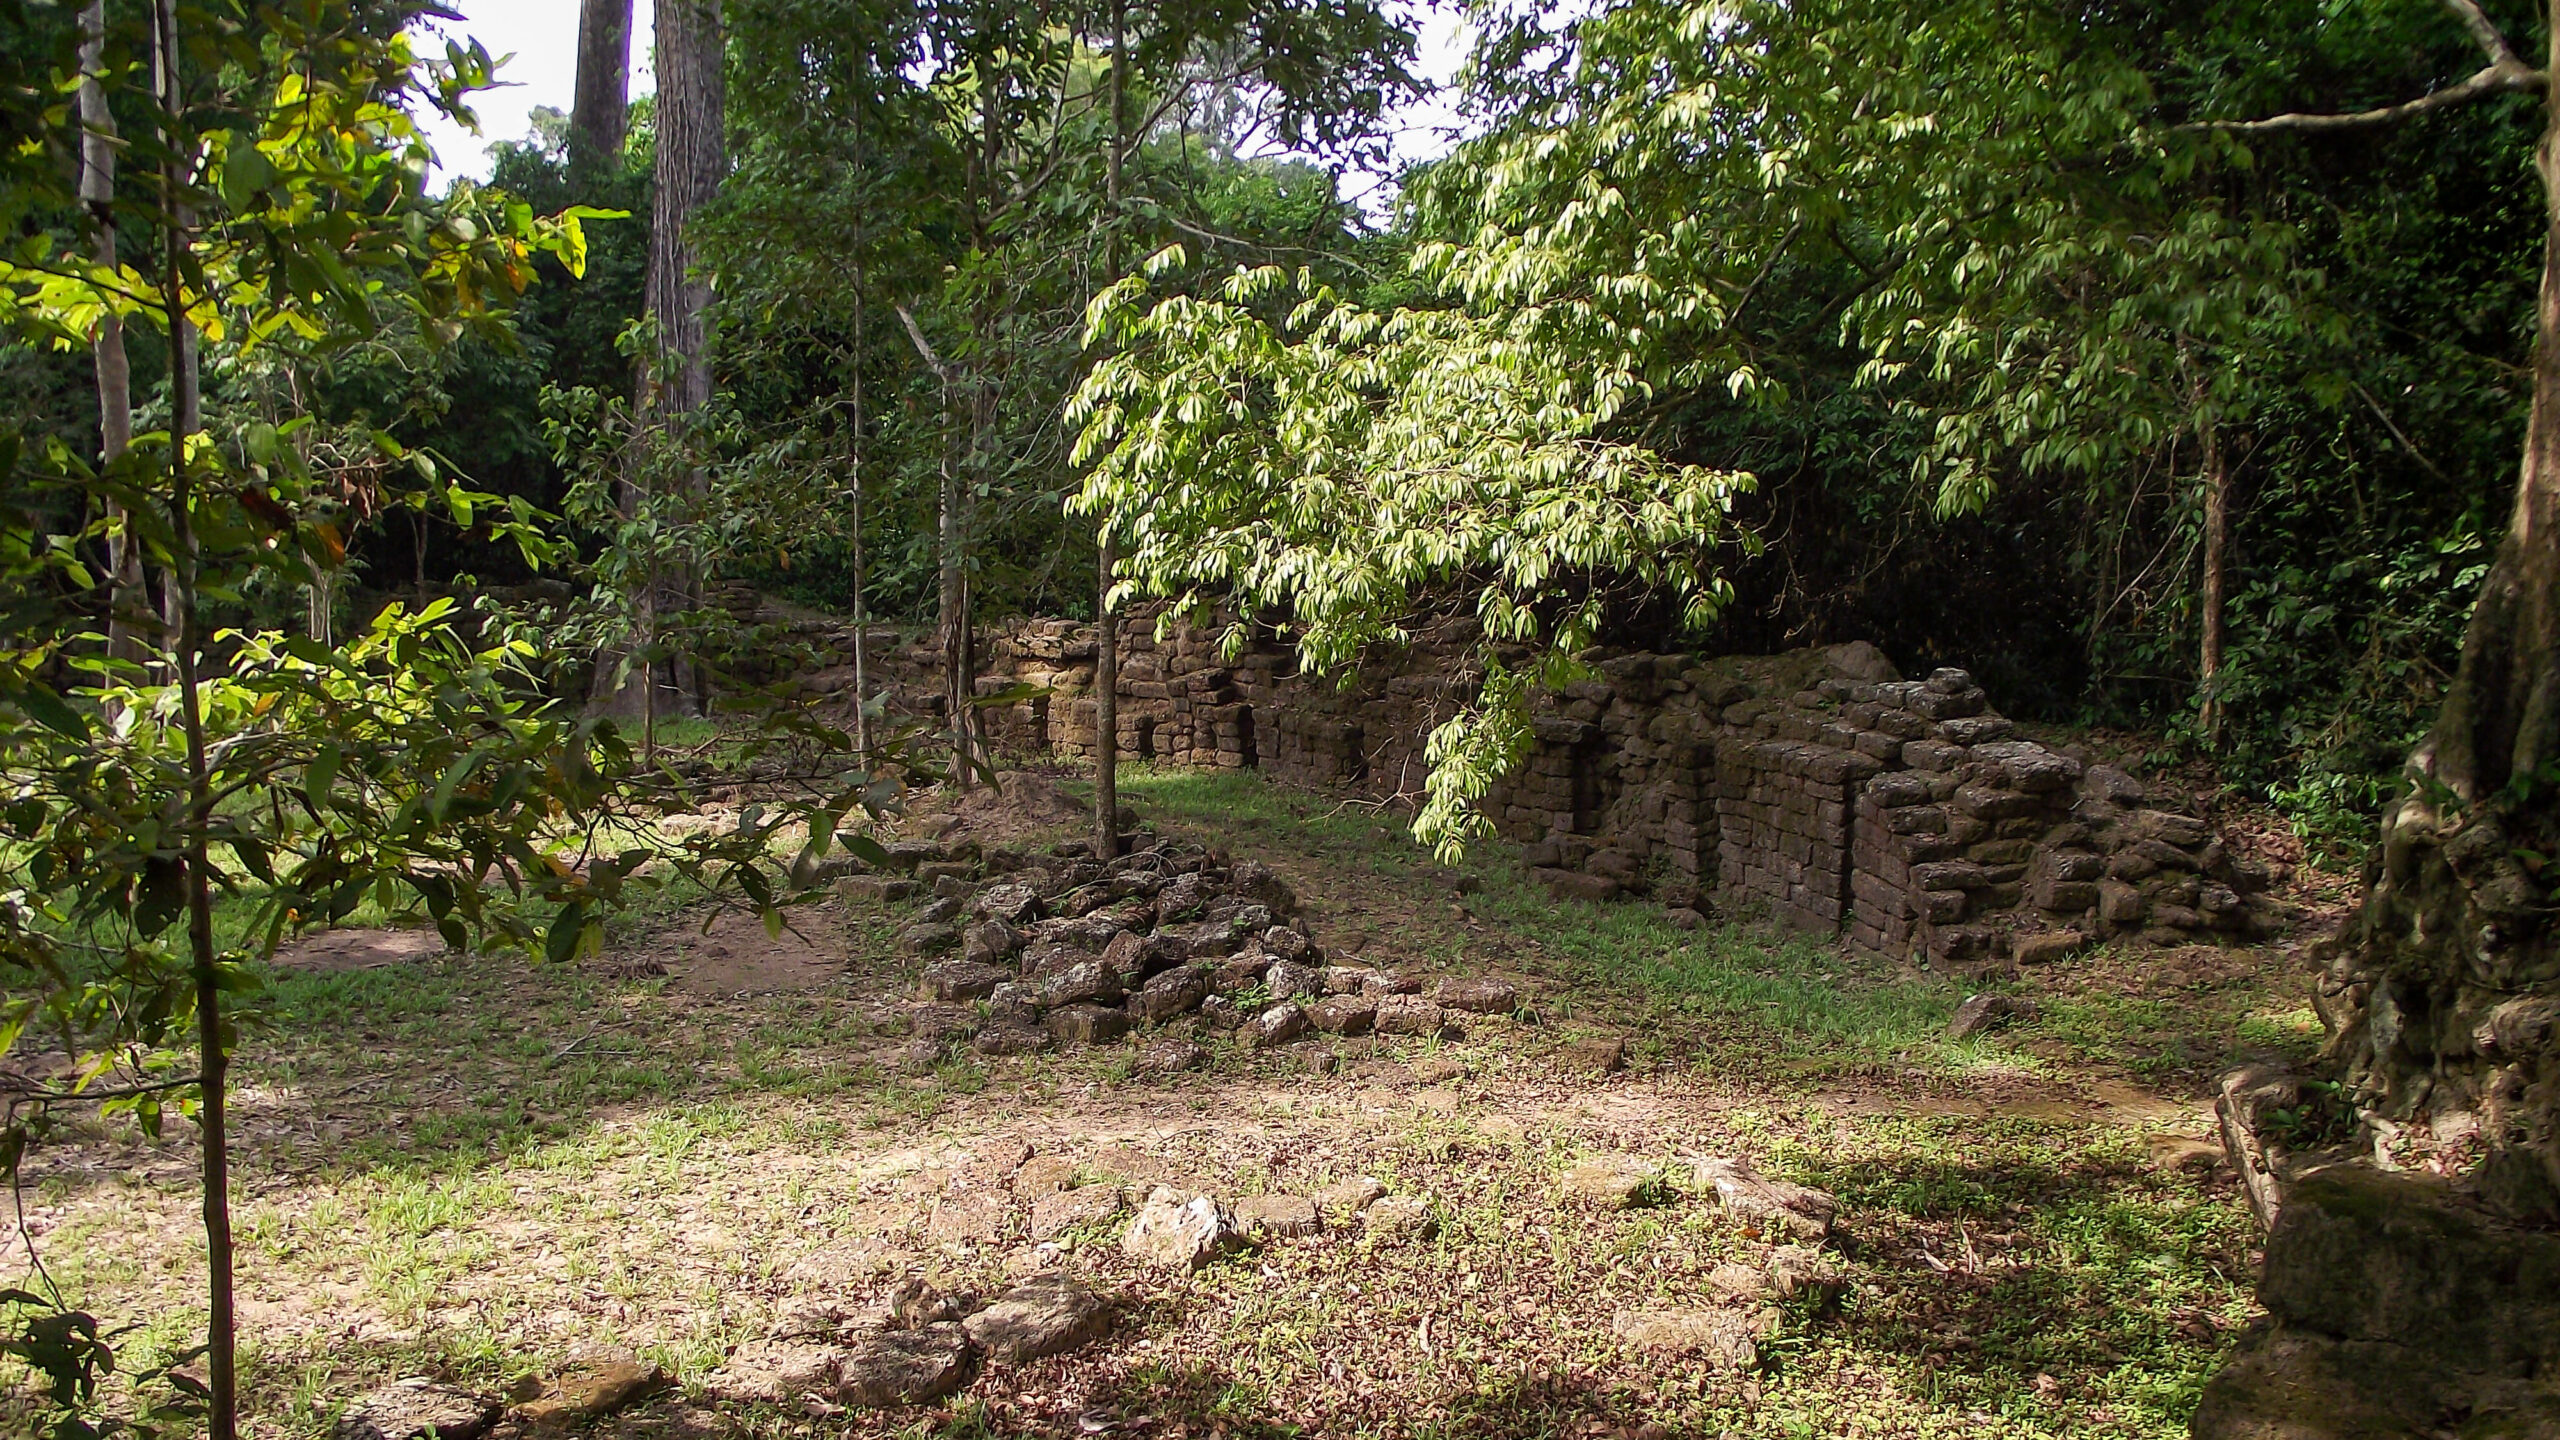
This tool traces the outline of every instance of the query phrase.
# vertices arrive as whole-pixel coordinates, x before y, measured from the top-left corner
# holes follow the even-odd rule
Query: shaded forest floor
[[[1528,1018],[1468,1016],[1465,1039],[1318,1037],[1258,1054],[1212,1038],[1205,1070],[1145,1077],[1122,1045],[896,1071],[916,963],[892,957],[902,907],[816,906],[777,942],[746,918],[663,917],[574,967],[462,956],[375,932],[298,951],[273,975],[241,1054],[236,1172],[248,1405],[258,1436],[322,1436],[346,1400],[392,1377],[429,1374],[490,1391],[593,1350],[632,1350],[667,1367],[673,1386],[599,1428],[611,1435],[2181,1436],[2198,1390],[2251,1316],[2256,1235],[2235,1186],[2205,1148],[2209,1078],[2238,1055],[2306,1053],[2317,1041],[2304,981],[2281,951],[2097,952],[2023,977],[2037,1017],[1964,1044],[1942,1038],[1962,987],[1742,923],[1683,933],[1652,907],[1551,901],[1495,846],[1455,870],[1432,865],[1387,814],[1230,775],[1141,772],[1123,783],[1150,823],[1272,864],[1303,896],[1327,952],[1427,975],[1495,973],[1521,982]],[[1112,1336],[1077,1353],[988,1371],[938,1407],[840,1415],[710,1404],[700,1386],[727,1351],[819,1298],[858,1304],[912,1273],[980,1294],[1054,1263],[1121,1291],[1126,1313]],[[1838,1196],[1845,1296],[1831,1314],[1800,1305],[1747,1372],[1627,1349],[1612,1333],[1621,1311],[1692,1302],[1739,1241],[1726,1214],[1694,1197],[1606,1212],[1561,1203],[1558,1178],[1581,1157],[1618,1151],[1685,1171],[1684,1156],[1735,1156]],[[30,1161],[24,1226],[72,1301],[148,1327],[128,1344],[176,1343],[202,1327],[191,1132],[175,1123],[163,1143],[101,1133],[54,1144]],[[1367,1175],[1438,1216],[1430,1240],[1341,1232],[1270,1241],[1187,1275],[1136,1268],[1103,1225],[1029,1244],[1026,1199],[960,1202],[1029,1149],[1091,1180],[1174,1184],[1231,1199]],[[1062,819],[1019,806],[1004,819],[1027,842],[1069,834]],[[1627,1068],[1594,1074],[1584,1041],[1623,1038]]]

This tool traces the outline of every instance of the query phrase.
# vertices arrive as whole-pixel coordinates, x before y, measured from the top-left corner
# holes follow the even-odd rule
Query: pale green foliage
[[[1979,509],[2003,474],[2059,468],[2105,489],[2117,464],[2246,413],[2301,337],[2333,331],[2289,227],[2226,204],[2197,177],[2249,159],[2232,138],[2170,123],[2144,74],[2084,15],[2008,0],[1898,9],[1832,0],[1626,0],[1554,37],[1495,35],[1473,78],[1496,127],[1420,178],[1413,197],[1427,232],[1456,238],[1414,253],[1434,307],[1376,314],[1274,269],[1237,272],[1217,299],[1149,298],[1146,282],[1130,280],[1095,302],[1087,340],[1110,349],[1071,408],[1092,473],[1072,508],[1106,516],[1125,538],[1121,588],[1272,613],[1292,626],[1308,667],[1339,671],[1370,643],[1399,641],[1425,590],[1473,588],[1483,632],[1481,697],[1432,736],[1430,796],[1417,832],[1448,847],[1484,829],[1467,808],[1524,749],[1527,696],[1594,633],[1605,579],[1670,590],[1700,620],[1727,596],[1709,560],[1747,476],[1668,461],[1645,444],[1660,395],[1776,396],[1771,359],[1830,343],[1862,357],[1861,380],[1935,428],[1917,474],[1941,514]],[[1801,296],[1830,290],[1807,318]],[[1797,313],[1770,315],[1782,290]]]
[[[1920,463],[1941,514],[1979,509],[2001,474],[2052,467],[2090,474],[2247,408],[2272,354],[2336,322],[2318,307],[2320,276],[2295,264],[2292,228],[2229,206],[2195,181],[2206,167],[2248,163],[2235,140],[2169,124],[2145,74],[2085,17],[2044,5],[1982,0],[1912,9],[1846,3],[1631,0],[1573,28],[1572,61],[1555,81],[1500,92],[1506,122],[1422,180],[1419,203],[1438,228],[1472,238],[1427,260],[1475,304],[1579,293],[1647,375],[1666,385],[1754,395],[1772,384],[1766,364],[1819,327],[1866,359],[1860,378],[1934,424],[1935,442]],[[1831,272],[1848,278],[1812,320],[1759,313],[1773,278]]]
[[[1307,668],[1338,673],[1371,644],[1399,643],[1427,591],[1474,587],[1484,685],[1479,700],[1437,728],[1429,743],[1434,772],[1416,834],[1449,850],[1486,828],[1469,808],[1522,750],[1528,687],[1514,680],[1522,655],[1543,679],[1594,636],[1604,598],[1589,577],[1616,574],[1683,597],[1692,620],[1707,619],[1730,593],[1707,560],[1711,545],[1731,537],[1729,507],[1748,476],[1670,462],[1600,432],[1651,390],[1582,310],[1507,296],[1495,306],[1376,313],[1274,267],[1236,271],[1211,299],[1176,295],[1148,304],[1148,281],[1135,277],[1102,294],[1090,312],[1088,343],[1112,346],[1069,408],[1083,430],[1076,457],[1092,467],[1071,509],[1105,517],[1122,544],[1119,592],[1177,596],[1190,609],[1212,599],[1288,620]],[[1158,275],[1183,259],[1174,249],[1147,267]],[[1275,301],[1293,305],[1281,324],[1264,317]]]

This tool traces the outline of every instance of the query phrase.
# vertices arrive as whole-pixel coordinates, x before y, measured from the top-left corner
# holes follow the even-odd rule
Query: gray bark
[[[627,122],[632,0],[582,0],[574,97],[568,137],[568,153],[573,170],[586,171],[620,168]]]

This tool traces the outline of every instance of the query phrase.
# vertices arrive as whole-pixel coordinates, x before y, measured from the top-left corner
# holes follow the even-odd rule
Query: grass
[[[1415,1437],[1616,1434],[2178,1436],[2199,1388],[2250,1314],[2251,1224],[2227,1181],[2151,1168],[2138,1126],[2091,1106],[2012,1104],[2139,1080],[2185,1094],[2189,1072],[2232,1046],[2301,1047],[2316,1033],[2294,1000],[2238,961],[2172,983],[2113,954],[2018,985],[2044,1002],[2039,1021],[1965,1045],[1942,1039],[1960,985],[1738,923],[1680,932],[1649,907],[1552,902],[1497,846],[1438,867],[1386,815],[1234,776],[1138,770],[1123,791],[1162,825],[1271,861],[1301,890],[1327,950],[1429,975],[1494,970],[1524,979],[1526,1018],[1475,1021],[1464,1040],[1318,1041],[1253,1055],[1211,1036],[1209,1070],[1165,1081],[1136,1073],[1126,1047],[991,1063],[968,1056],[916,1077],[883,1066],[911,966],[887,955],[896,912],[808,911],[801,923],[849,937],[849,972],[801,993],[726,995],[506,957],[449,957],[374,970],[270,973],[242,1052],[237,1204],[254,1434],[316,1440],[348,1397],[391,1376],[425,1373],[491,1389],[592,1346],[630,1348],[670,1366],[685,1388],[651,1415],[691,1414],[723,1352],[816,1297],[857,1304],[912,1267],[949,1289],[989,1293],[1030,1262],[1014,1200],[991,1238],[941,1245],[926,1232],[939,1195],[987,1193],[994,1158],[1031,1146],[1071,1157],[1079,1181],[1298,1194],[1361,1173],[1433,1208],[1437,1238],[1397,1244],[1343,1231],[1263,1246],[1186,1277],[1133,1270],[1104,1231],[1069,1234],[1060,1255],[1130,1299],[1124,1329],[1093,1350],[995,1374],[939,1409],[829,1418],[723,1407],[706,1433],[1003,1436],[1073,1432],[1087,1415],[1149,1422],[1131,1433]],[[89,1132],[38,1155],[32,1228],[66,1294],[141,1329],[135,1354],[179,1346],[202,1325],[186,1134]],[[1695,1153],[1737,1155],[1841,1198],[1845,1292],[1835,1312],[1795,1305],[1748,1373],[1628,1351],[1611,1334],[1620,1310],[1696,1303],[1713,1267],[1765,1250],[1683,1183]],[[1658,1205],[1606,1215],[1561,1207],[1555,1182],[1577,1158],[1633,1152],[1668,1178]],[[1602,1083],[1558,1070],[1558,1051],[1593,1033],[1628,1037],[1636,1073]],[[615,946],[674,945],[687,917],[665,913]],[[1461,1073],[1418,1089],[1407,1065],[1452,1060]],[[1339,1053],[1340,1073],[1311,1074],[1315,1054]]]

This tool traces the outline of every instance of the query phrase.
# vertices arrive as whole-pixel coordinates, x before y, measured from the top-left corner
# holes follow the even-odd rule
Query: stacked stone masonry
[[[1774,656],[1712,658],[1643,652],[1588,655],[1591,676],[1538,699],[1532,754],[1486,801],[1497,828],[1559,893],[1598,899],[1647,894],[1676,909],[1721,909],[1847,940],[1863,950],[1965,969],[2059,954],[2086,940],[2116,936],[2166,944],[2265,938],[2278,925],[2261,870],[2233,855],[2207,822],[2118,769],[2022,738],[1961,669],[1905,681],[1875,647],[1856,642]],[[1412,796],[1422,789],[1427,734],[1462,705],[1474,683],[1463,662],[1475,632],[1461,620],[1337,682],[1297,675],[1293,653],[1279,636],[1251,630],[1232,656],[1222,653],[1226,630],[1173,626],[1159,641],[1153,615],[1138,613],[1121,626],[1117,741],[1122,755],[1183,766],[1261,770],[1292,783]],[[1089,759],[1093,752],[1094,627],[1049,618],[1010,621],[979,639],[980,693],[1033,692],[985,712],[989,742],[1001,753]],[[939,718],[939,647],[874,631],[871,664],[894,709]],[[807,620],[803,638],[847,656],[849,632]],[[849,690],[849,663],[809,677],[818,691]]]

